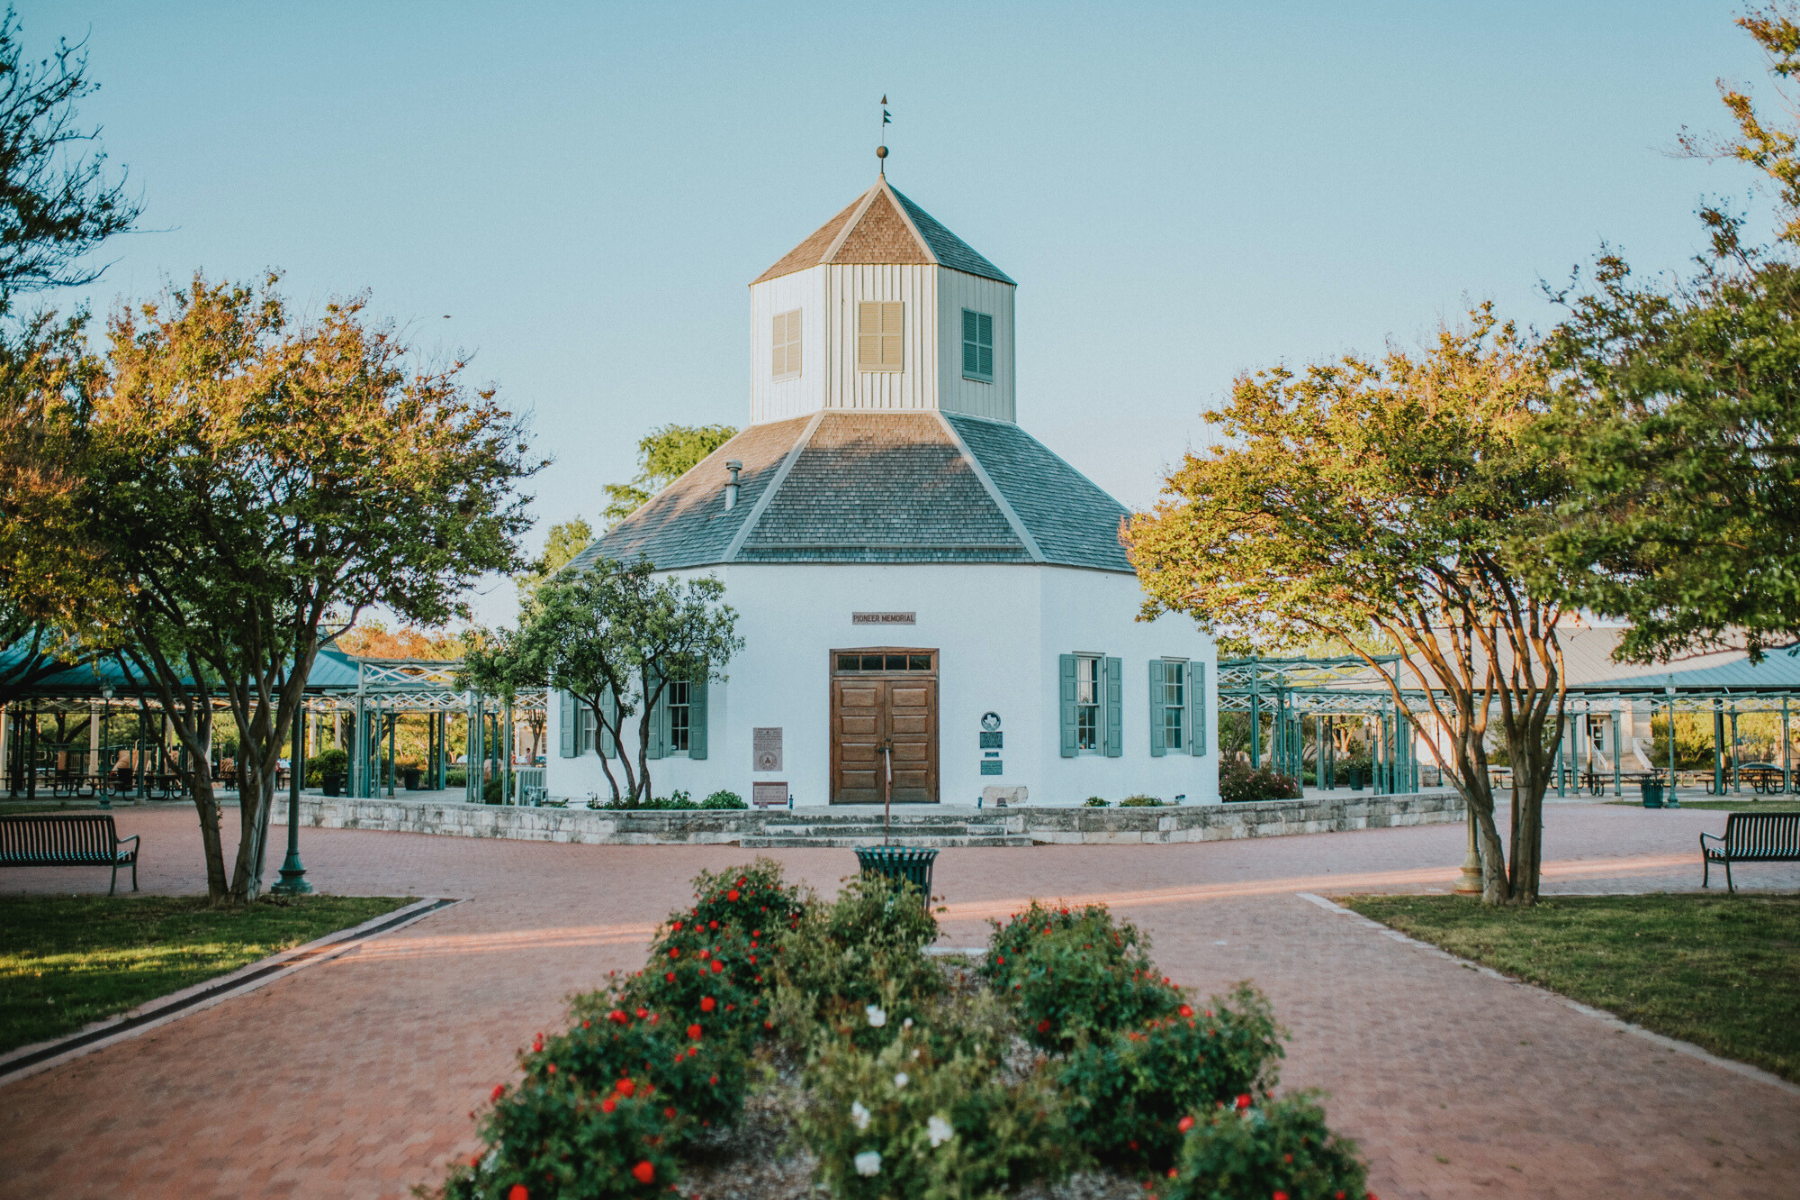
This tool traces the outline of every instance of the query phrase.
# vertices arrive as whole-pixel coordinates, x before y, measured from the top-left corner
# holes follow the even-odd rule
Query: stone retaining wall
[[[745,837],[769,837],[769,825],[845,826],[847,834],[880,820],[880,812],[814,809],[630,811],[508,807],[429,801],[303,797],[300,819],[312,826],[593,844],[735,844]],[[983,824],[1003,824],[1008,833],[1028,835],[1034,842],[1064,844],[1123,844],[1221,840],[1453,822],[1463,819],[1463,804],[1454,792],[1435,792],[1384,796],[1350,793],[1296,800],[1154,808],[1027,807],[980,811]],[[894,834],[908,844],[929,845],[935,825],[963,825],[979,816],[973,807],[934,805],[928,811],[901,809],[894,811]],[[285,824],[288,804],[277,802],[272,820]]]

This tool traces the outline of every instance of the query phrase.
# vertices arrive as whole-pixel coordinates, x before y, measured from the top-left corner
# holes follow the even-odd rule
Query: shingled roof
[[[1010,284],[1015,282],[920,207],[888,184],[884,175],[869,190],[808,237],[753,282],[758,283],[826,263],[843,264],[933,264]]]
[[[602,556],[628,562],[646,556],[661,570],[735,563],[1043,563],[1129,573],[1133,571],[1117,536],[1127,509],[1014,424],[935,412],[888,413],[830,410],[805,417],[753,426],[737,435],[584,550],[570,566],[578,570]],[[728,459],[743,462],[738,503],[730,510],[723,507]]]

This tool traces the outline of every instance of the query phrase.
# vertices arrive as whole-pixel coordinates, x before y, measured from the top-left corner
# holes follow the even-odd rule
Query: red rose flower
[[[615,1112],[617,1105],[616,1100],[612,1097],[607,1097],[602,1102],[600,1106],[603,1112],[610,1113]]]
[[[674,1119],[676,1115],[676,1109],[673,1107],[666,1107],[664,1110],[664,1116],[668,1119]]]
[[[548,1064],[546,1069],[548,1074],[555,1074],[557,1070],[556,1065],[553,1063]]]
[[[687,1033],[691,1040],[699,1040],[702,1036],[702,1027],[697,1023],[688,1025]]]
[[[1183,1133],[1187,1132],[1195,1125],[1194,1117],[1190,1116],[1183,1116],[1178,1123],[1178,1130]]]
[[[678,920],[672,923],[671,928],[674,931],[680,931],[683,927],[683,923]]]
[[[716,919],[709,922],[709,929],[716,931],[718,928],[718,923]]]
[[[1194,1015],[1194,1011],[1191,1006],[1183,1003],[1178,1010],[1178,1015],[1184,1018],[1190,1018]]]
[[[628,1019],[625,1013],[621,1010],[615,1009],[608,1013],[607,1020],[613,1023],[623,1025],[628,1023]]]
[[[496,1085],[491,1095],[491,1100],[497,1102],[504,1094],[506,1088],[502,1085]]]
[[[1288,1194],[1284,1191],[1274,1191],[1271,1200],[1289,1200]]]
[[[655,1175],[655,1168],[651,1162],[644,1160],[632,1168],[632,1174],[639,1182],[647,1184],[653,1182]]]
[[[666,972],[666,981],[670,983],[674,983],[676,978],[674,972]]]
[[[1133,1140],[1128,1143],[1128,1148],[1134,1151],[1139,1149],[1137,1141]]]
[[[711,962],[711,971],[716,974],[722,973],[724,969],[722,963],[716,959]]]
[[[615,1090],[619,1095],[629,1098],[633,1096],[636,1090],[635,1083],[631,1078],[621,1078],[615,1085]]]
[[[643,1007],[640,1007],[635,1010],[635,1014],[639,1019],[643,1019],[649,1015],[647,1009]]]
[[[760,930],[753,930],[751,935],[753,939],[760,937]]]
[[[469,1165],[471,1169],[479,1169],[482,1156],[479,1152],[470,1156]]]
[[[717,1086],[718,1078],[716,1074],[709,1077],[709,1085],[713,1086]]]
[[[735,889],[728,891],[726,898],[728,902],[735,902],[740,898],[740,893]]]
[[[508,1194],[508,1200],[528,1200],[529,1194],[527,1188],[521,1184],[514,1184]]]
[[[672,959],[678,959],[680,956],[680,947],[671,947],[669,951],[669,957]]]
[[[702,998],[700,1005],[703,1012],[710,1013],[716,1009],[717,1003],[714,997],[707,996]]]
[[[1253,1102],[1252,1095],[1247,1094],[1240,1094],[1236,1099],[1235,1107],[1239,1110],[1249,1109]]]

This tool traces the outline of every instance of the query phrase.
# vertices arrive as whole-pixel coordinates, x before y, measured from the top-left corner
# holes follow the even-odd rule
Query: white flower
[[[929,1139],[933,1148],[937,1147],[954,1136],[954,1131],[949,1122],[939,1115],[934,1115],[929,1118],[927,1127]]]
[[[870,1026],[875,1027],[883,1027],[887,1020],[887,1014],[878,1005],[869,1005],[866,1009],[867,1018]]]
[[[881,1156],[879,1152],[871,1150],[860,1153],[854,1156],[853,1163],[858,1174],[867,1177],[871,1177],[879,1173],[881,1166]]]
[[[871,1119],[871,1113],[858,1101],[852,1103],[851,1110],[852,1120],[858,1130],[863,1131],[867,1129]]]
[[[903,1020],[903,1029],[910,1029],[913,1024],[913,1018],[907,1018]]]
[[[909,1076],[904,1072],[900,1072],[895,1075],[893,1080],[894,1084],[897,1089],[902,1089],[906,1087],[909,1081]]]

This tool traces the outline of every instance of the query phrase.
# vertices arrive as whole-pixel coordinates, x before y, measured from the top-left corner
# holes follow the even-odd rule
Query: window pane
[[[1179,751],[1183,744],[1184,708],[1172,707],[1165,710],[1165,744],[1168,751]]]
[[[1098,707],[1091,705],[1080,705],[1077,711],[1077,741],[1079,749],[1088,750],[1097,749]]]
[[[860,666],[860,659],[859,655],[845,654],[838,656],[837,667],[838,671],[857,671]]]
[[[907,655],[886,655],[885,669],[891,671],[904,671],[907,666]]]
[[[929,655],[912,655],[909,660],[909,669],[919,671],[929,671],[931,660]]]
[[[879,671],[883,669],[883,656],[878,654],[871,655],[865,654],[862,658],[862,669],[866,671]]]

